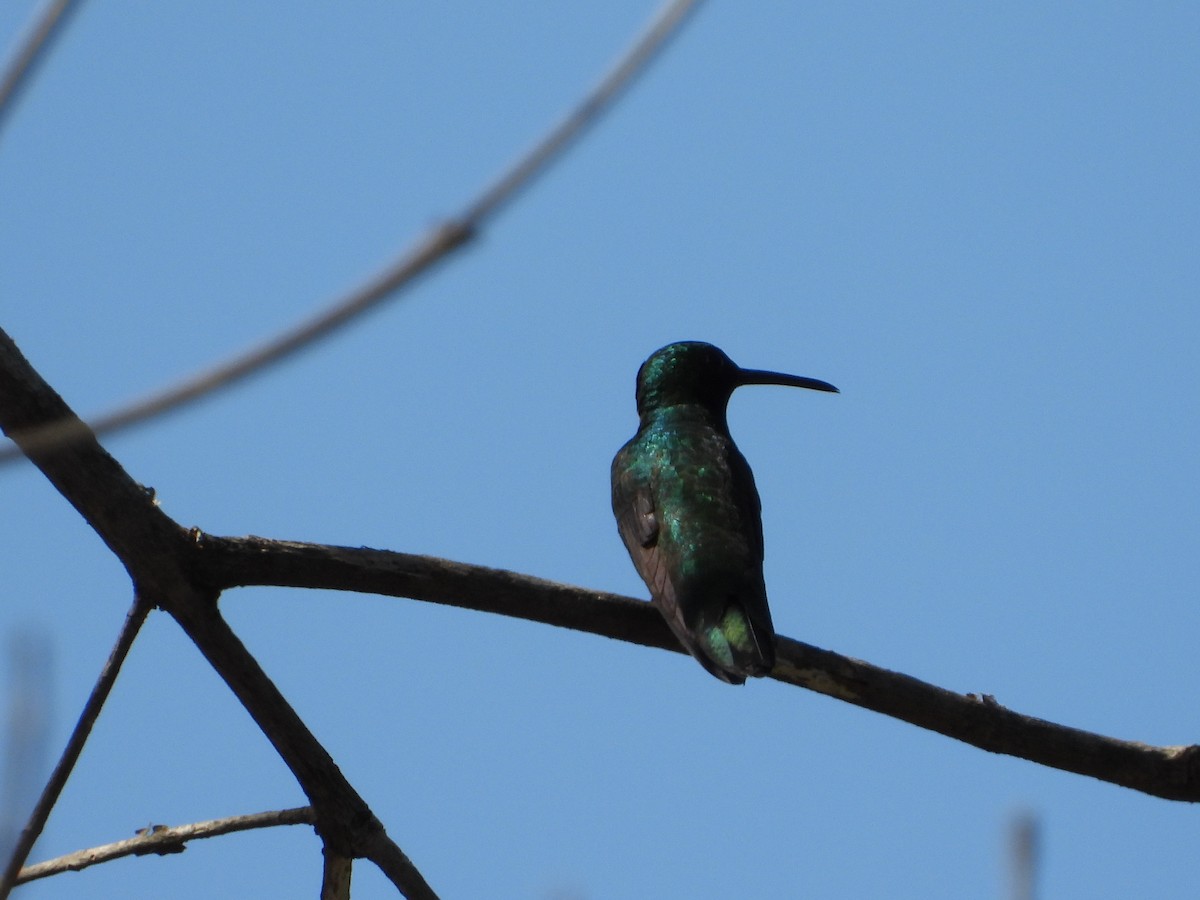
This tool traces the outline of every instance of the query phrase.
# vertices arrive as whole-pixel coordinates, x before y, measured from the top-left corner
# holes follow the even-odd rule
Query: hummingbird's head
[[[740,370],[726,354],[718,348],[705,342],[688,341],[670,344],[654,352],[640,367],[637,378],[637,405],[639,413],[652,409],[688,403],[695,403],[714,408],[723,408],[737,384],[736,380]]]
[[[720,349],[708,343],[695,341],[673,343],[654,352],[640,367],[637,378],[637,407],[640,416],[651,410],[682,404],[698,404],[710,409],[723,411],[734,389],[745,384],[778,384],[832,392],[838,389],[825,381],[773,372],[740,368]]]

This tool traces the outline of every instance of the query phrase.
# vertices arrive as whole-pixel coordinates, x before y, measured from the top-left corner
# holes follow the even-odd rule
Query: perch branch
[[[187,533],[158,509],[150,498],[93,439],[66,447],[31,451],[31,457],[125,563],[139,589],[155,588],[145,595],[172,614],[239,697],[297,777],[316,809],[322,838],[340,855],[368,857],[411,896],[434,896],[412,866],[220,616],[214,600],[226,588],[249,585],[319,587],[407,597],[514,616],[680,652],[660,616],[644,601],[558,584],[500,570],[390,552],[264,540],[210,537],[194,529]],[[1112,739],[1006,710],[988,695],[961,694],[787,638],[781,638],[773,678],[888,715],[985,749],[1092,777],[1163,798],[1193,802],[1200,800],[1200,747],[1158,747]],[[71,414],[0,331],[0,423],[7,431]]]
[[[346,548],[249,538],[202,537],[197,539],[204,575],[214,589],[254,585],[328,588],[396,596],[507,615],[653,647],[683,652],[654,608],[644,601],[551,582],[511,572],[433,558],[360,548]],[[798,686],[917,725],[992,752],[1014,756],[1172,800],[1200,802],[1200,746],[1159,747],[1111,738],[1017,713],[998,704],[992,696],[956,693],[892,671],[781,636],[773,679]]]

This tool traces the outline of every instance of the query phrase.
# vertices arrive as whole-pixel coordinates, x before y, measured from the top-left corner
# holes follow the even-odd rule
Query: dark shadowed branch
[[[326,846],[323,851],[323,867],[320,900],[349,900],[353,865],[353,859],[336,853]]]
[[[315,343],[397,294],[399,290],[470,241],[491,218],[548,167],[618,97],[676,33],[700,0],[674,0],[665,4],[622,57],[560,122],[479,194],[460,215],[429,230],[383,270],[311,318],[226,361],[123,408],[97,417],[89,425],[72,419],[52,422],[24,435],[22,443],[26,450],[79,440],[124,429],[180,407],[233,384]],[[0,464],[21,458],[21,452],[14,446],[0,447]]]
[[[217,611],[217,595],[194,578],[195,536],[162,513],[151,493],[133,480],[93,437],[53,447],[23,445],[22,434],[47,422],[74,419],[72,411],[35,371],[7,335],[0,330],[0,427],[26,449],[30,459],[68,500],[121,561],[132,578],[139,603],[164,609],[176,620],[234,692],[293,773],[316,811],[317,829],[325,845],[341,856],[357,857],[372,853],[388,861],[384,872],[408,898],[434,898],[434,892],[398,847],[387,848],[392,842],[375,816]],[[13,875],[23,860],[14,858]]]
[[[409,858],[390,839],[382,825],[333,760],[212,604],[173,597],[169,611],[250,713],[303,788],[317,813],[317,827],[327,851],[346,858],[365,857],[375,862],[381,847],[388,847],[389,868],[379,867],[411,900],[425,900],[436,896]]]
[[[507,615],[653,647],[683,652],[654,608],[644,601],[560,584],[506,571],[433,558],[360,548],[335,547],[250,538],[233,539],[206,536],[198,540],[204,576],[214,590],[247,585],[314,587],[390,595]],[[781,636],[773,679],[854,704],[991,751],[1084,775],[1171,800],[1200,801],[1200,746],[1159,747],[1115,739],[1035,718],[1005,708],[988,694],[955,693],[902,674]]]

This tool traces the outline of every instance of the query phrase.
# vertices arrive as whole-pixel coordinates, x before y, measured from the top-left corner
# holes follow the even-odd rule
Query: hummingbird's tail
[[[775,636],[769,620],[765,623],[756,623],[738,601],[731,599],[717,622],[703,624],[698,631],[698,652],[694,654],[709,672],[722,680],[735,684],[743,684],[747,677],[759,677],[769,673],[775,664]]]

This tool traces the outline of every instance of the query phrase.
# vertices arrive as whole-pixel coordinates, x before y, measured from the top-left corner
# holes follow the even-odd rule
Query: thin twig
[[[69,13],[78,5],[78,0],[48,0],[35,16],[33,23],[17,46],[0,80],[0,129],[2,129],[19,93],[28,83],[38,61],[43,58],[54,37],[60,33]]]
[[[0,900],[6,900],[28,856],[41,833],[52,810],[76,763],[93,726],[114,684],[121,667],[149,611],[149,604],[136,596],[133,605],[127,616],[117,640],[102,670],[63,752],[21,834],[6,868],[0,879]]]
[[[131,855],[165,855],[182,852],[187,842],[247,830],[297,824],[315,824],[316,818],[313,808],[306,806],[297,808],[242,815],[172,827],[155,825],[139,830],[136,837],[79,851],[35,864],[22,869],[15,882],[20,884],[68,871],[79,871],[89,867]]]
[[[425,271],[468,242],[492,216],[544,171],[555,158],[621,94],[677,31],[700,0],[674,0],[665,5],[617,63],[562,121],[477,196],[458,217],[433,228],[383,271],[338,300],[321,313],[235,357],[132,404],[94,419],[87,427],[72,423],[55,423],[23,436],[26,451],[69,443],[91,432],[99,435],[118,431],[181,407],[235,383],[313,344],[391,297]],[[20,458],[20,452],[13,446],[0,447],[0,464]]]

